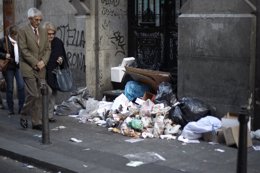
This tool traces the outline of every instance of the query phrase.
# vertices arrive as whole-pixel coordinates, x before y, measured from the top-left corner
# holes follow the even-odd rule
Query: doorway
[[[129,28],[128,32],[129,38],[128,55],[135,57],[138,68],[148,69],[169,72],[172,74],[174,81],[177,81],[177,47],[178,29],[178,17],[180,14],[180,9],[182,5],[182,0],[134,0],[128,2],[128,24]]]

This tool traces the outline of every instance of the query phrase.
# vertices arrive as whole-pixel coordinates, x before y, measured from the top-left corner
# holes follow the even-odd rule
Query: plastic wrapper
[[[161,83],[160,83],[157,93],[156,97],[155,98],[155,102],[156,104],[163,103],[167,106],[171,106],[175,104],[177,101],[176,95],[173,92],[173,90],[171,84],[167,82],[163,82]]]

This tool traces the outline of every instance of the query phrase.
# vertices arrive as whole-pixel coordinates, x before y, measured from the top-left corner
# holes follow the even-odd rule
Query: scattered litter
[[[23,164],[23,167],[26,167],[30,169],[33,169],[35,167],[33,165],[25,164]]]
[[[141,138],[136,139],[133,138],[125,140],[127,142],[134,143],[139,142],[145,140],[143,139],[139,139]]]
[[[254,150],[259,151],[260,151],[260,146],[253,146]]]
[[[180,141],[186,143],[200,143],[200,141],[198,140],[192,140],[185,138],[181,135],[178,137],[179,142]]]
[[[85,148],[87,149],[83,149],[83,151],[89,151],[91,149],[89,148]]]
[[[36,137],[41,138],[42,138],[42,135],[40,134],[36,134],[32,136]]]
[[[76,118],[80,115],[68,115],[68,117]]]
[[[51,130],[55,131],[67,128],[64,126],[59,126],[57,127],[56,127],[52,129]]]
[[[157,153],[153,152],[146,152],[144,153],[129,154],[123,156],[125,157],[131,161],[138,161],[143,163],[144,164],[150,163],[158,161],[165,161],[166,159]]]
[[[135,167],[139,166],[145,163],[141,162],[142,161],[130,161],[130,162],[126,164],[126,166]]]
[[[179,171],[183,172],[187,172],[186,171],[185,169],[179,169]]]
[[[210,143],[208,144],[215,145],[219,143],[215,142],[211,142],[213,141],[207,143]]]
[[[161,160],[165,161],[166,159],[157,153],[152,153],[159,158]]]
[[[160,138],[163,139],[171,140],[174,139],[172,140],[176,139],[176,136],[170,135],[160,135]]]
[[[70,138],[70,141],[78,143],[82,142],[83,141],[75,138]]]
[[[214,151],[222,152],[222,153],[226,151],[222,149],[215,149]]]
[[[154,135],[152,133],[144,132],[140,135],[145,139],[146,138],[154,138]]]
[[[35,167],[31,165],[28,165],[27,168],[32,169]]]
[[[85,165],[84,163],[83,167],[87,168],[88,166],[89,165]]]

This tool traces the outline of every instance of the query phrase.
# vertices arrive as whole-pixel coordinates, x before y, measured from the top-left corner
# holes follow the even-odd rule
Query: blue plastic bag
[[[125,95],[129,100],[130,101],[136,100],[135,99],[143,96],[145,92],[149,92],[150,91],[150,87],[142,83],[134,81],[128,81],[125,86],[124,93]]]

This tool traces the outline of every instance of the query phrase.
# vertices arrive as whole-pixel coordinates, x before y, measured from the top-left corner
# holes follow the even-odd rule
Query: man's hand
[[[40,70],[42,70],[45,66],[44,62],[42,60],[37,63],[37,68]]]

